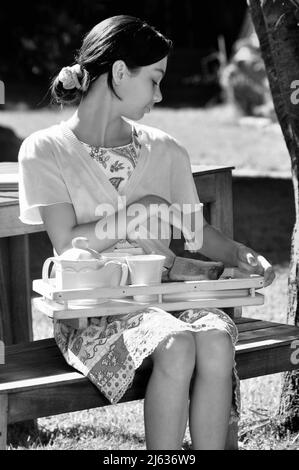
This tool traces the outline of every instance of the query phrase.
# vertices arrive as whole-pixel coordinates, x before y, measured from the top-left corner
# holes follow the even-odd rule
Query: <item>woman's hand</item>
[[[275,277],[275,273],[272,265],[261,255],[257,253],[253,250],[239,243],[236,250],[236,266],[241,270],[247,272],[251,274],[258,274],[264,277],[264,286],[266,287],[274,281]]]

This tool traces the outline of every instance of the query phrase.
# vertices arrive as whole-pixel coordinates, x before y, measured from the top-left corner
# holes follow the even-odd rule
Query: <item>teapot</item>
[[[98,288],[96,287],[115,287],[125,285],[128,277],[128,268],[127,264],[118,260],[109,260],[102,258],[100,253],[88,247],[88,239],[84,237],[77,237],[72,240],[72,248],[64,252],[62,255],[48,258],[43,264],[42,273],[42,280],[49,283],[49,268],[52,262],[55,266],[55,287],[62,290],[67,289]]]

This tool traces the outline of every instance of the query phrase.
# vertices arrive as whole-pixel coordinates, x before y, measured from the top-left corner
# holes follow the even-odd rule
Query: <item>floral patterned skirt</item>
[[[196,332],[217,329],[227,332],[235,346],[238,334],[236,326],[230,317],[218,308],[200,309],[194,308],[182,311],[176,316],[156,307],[150,307],[133,313],[92,318],[88,318],[88,326],[81,330],[75,329],[60,321],[54,321],[54,337],[67,363],[89,378],[113,405],[117,403],[131,385],[136,371],[146,357],[152,354],[157,346],[168,337],[179,332],[188,331]],[[240,413],[240,384],[236,370],[235,363],[232,371],[233,385],[232,406],[230,422],[238,421]]]

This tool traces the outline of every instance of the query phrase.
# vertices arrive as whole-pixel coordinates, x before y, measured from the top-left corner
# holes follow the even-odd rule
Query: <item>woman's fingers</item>
[[[238,268],[242,271],[246,272],[251,273],[251,274],[256,273],[256,267],[255,267],[251,265],[246,262],[240,261],[238,264]]]
[[[258,263],[256,257],[252,254],[254,253],[248,252],[246,255],[246,259],[248,264],[252,266],[257,266]]]
[[[255,260],[256,258],[256,264],[254,270],[255,273],[260,275],[264,277],[264,286],[266,287],[272,283],[273,282],[275,278],[275,274],[273,266],[268,262],[266,258],[261,255],[256,255]],[[252,263],[251,266],[253,266]]]
[[[275,273],[273,268],[271,264],[267,260],[264,256],[260,255],[249,249],[245,246],[241,246],[239,250],[238,256],[239,260],[238,267],[245,272],[258,274],[264,277],[264,286],[266,287],[274,281],[275,277]]]
[[[259,263],[262,267],[265,270],[271,267],[271,265],[264,256],[260,255],[259,256],[258,254],[257,259]]]
[[[264,286],[266,287],[271,284],[274,280],[275,278],[275,274],[273,266],[261,255],[259,255],[258,258],[259,263],[261,267],[261,270],[263,274],[264,278]]]
[[[238,251],[238,268],[246,272],[252,273],[256,272],[256,269],[258,265],[258,261],[257,257],[253,251],[252,251],[244,245],[240,245]]]
[[[273,267],[271,267],[267,269],[264,274],[264,286],[266,287],[272,283],[274,281],[275,277],[275,273]]]

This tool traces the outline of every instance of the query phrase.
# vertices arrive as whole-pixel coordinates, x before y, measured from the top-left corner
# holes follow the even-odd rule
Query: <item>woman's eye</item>
[[[153,81],[154,86],[158,86],[159,84],[153,80],[152,83]]]

